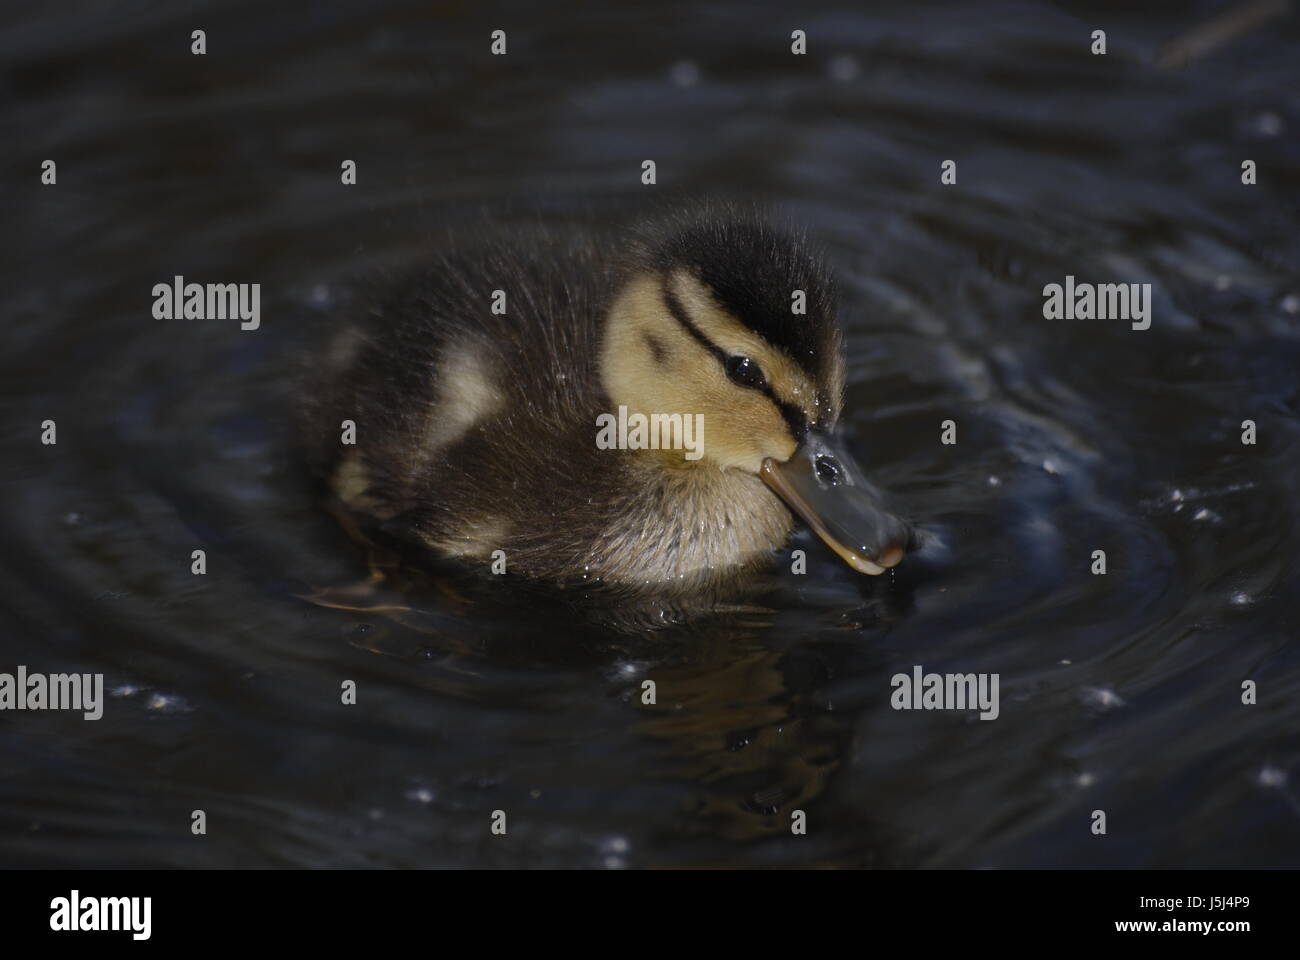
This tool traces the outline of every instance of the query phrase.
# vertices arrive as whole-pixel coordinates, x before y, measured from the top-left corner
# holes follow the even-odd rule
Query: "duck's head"
[[[910,540],[910,528],[891,512],[832,430],[840,414],[844,381],[844,364],[831,278],[802,242],[754,218],[721,217],[666,229],[639,246],[626,281],[612,302],[600,358],[601,380],[609,400],[634,415],[703,415],[705,433],[698,460],[663,454],[662,459],[688,469],[739,470],[761,479],[849,565],[866,574],[878,574],[900,562]]]

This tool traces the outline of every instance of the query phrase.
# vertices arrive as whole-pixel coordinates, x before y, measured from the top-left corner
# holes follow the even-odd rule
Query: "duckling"
[[[758,214],[729,212],[696,218],[680,216],[635,231],[622,241],[606,233],[536,229],[443,253],[397,282],[363,321],[346,323],[318,363],[308,411],[313,466],[345,508],[442,556],[485,565],[504,559],[507,571],[536,581],[691,594],[740,582],[772,562],[800,517],[854,570],[876,575],[899,563],[910,540],[909,526],[890,511],[833,431],[842,409],[844,359],[832,278],[805,239],[778,229]],[[613,417],[635,422],[639,414],[675,438],[676,415],[703,426],[694,453],[675,444],[597,442]],[[355,443],[339,442],[344,420],[355,423]]]

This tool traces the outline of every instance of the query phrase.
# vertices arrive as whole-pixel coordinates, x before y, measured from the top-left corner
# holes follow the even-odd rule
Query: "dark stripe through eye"
[[[809,430],[809,421],[801,409],[779,398],[766,381],[760,367],[749,358],[741,356],[730,356],[706,337],[690,319],[674,292],[665,283],[661,288],[670,313],[687,331],[719,360],[729,378],[741,385],[759,390],[775,404],[789,427],[796,442],[802,442]],[[752,382],[742,382],[733,371],[733,363],[739,375],[748,378],[757,378]]]

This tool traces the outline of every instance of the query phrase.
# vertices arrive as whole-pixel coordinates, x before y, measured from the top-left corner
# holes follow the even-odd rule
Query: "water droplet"
[[[170,713],[185,710],[185,701],[181,696],[156,693],[151,695],[147,703],[147,709],[157,712]]]
[[[688,60],[675,62],[669,69],[669,78],[674,85],[685,88],[692,86],[699,82],[701,74],[699,67],[693,62]]]
[[[1282,118],[1276,113],[1267,111],[1260,114],[1256,119],[1255,125],[1259,134],[1266,137],[1276,137],[1282,132],[1283,126]]]
[[[1083,694],[1084,700],[1088,705],[1103,709],[1110,709],[1123,706],[1125,702],[1119,695],[1109,688],[1091,687],[1084,689]]]
[[[1281,769],[1270,765],[1266,765],[1258,771],[1256,778],[1258,785],[1265,788],[1279,788],[1284,787],[1287,781],[1287,773]]]
[[[832,78],[841,82],[848,82],[857,78],[860,72],[858,61],[852,56],[842,54],[831,59],[828,66],[828,70]]]

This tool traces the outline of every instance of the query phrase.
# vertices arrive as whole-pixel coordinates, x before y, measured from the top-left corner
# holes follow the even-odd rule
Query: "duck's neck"
[[[794,521],[789,511],[755,475],[698,464],[667,469],[652,451],[635,457],[630,467],[636,481],[599,549],[608,577],[625,582],[690,586],[725,580],[772,560],[772,552],[784,544]]]

